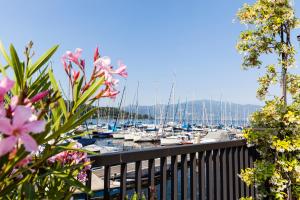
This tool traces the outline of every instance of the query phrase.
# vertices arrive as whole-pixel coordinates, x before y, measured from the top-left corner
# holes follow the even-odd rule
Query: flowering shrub
[[[250,68],[261,68],[263,63],[262,60],[266,55],[271,54],[273,59],[277,56],[277,62],[265,66],[265,74],[258,79],[259,87],[257,91],[257,97],[262,100],[265,100],[265,106],[260,110],[254,113],[251,118],[251,127],[244,131],[248,144],[254,145],[259,154],[259,158],[255,163],[253,168],[242,170],[241,175],[242,180],[249,185],[254,185],[257,189],[256,196],[251,199],[300,199],[300,110],[300,76],[292,73],[290,69],[295,66],[295,49],[292,44],[291,35],[293,29],[299,26],[299,20],[296,18],[292,1],[288,0],[258,0],[251,4],[246,4],[238,11],[237,16],[242,24],[247,24],[247,29],[240,34],[240,39],[237,45],[237,49],[243,54],[243,67],[247,69]],[[278,85],[281,91],[281,96],[271,95],[269,88]],[[272,99],[266,99],[267,96],[272,96]]]
[[[116,88],[118,81],[115,76],[127,77],[126,66],[120,62],[118,69],[114,70],[108,57],[101,57],[98,48],[95,50],[93,62],[93,71],[89,77],[86,71],[85,60],[81,58],[82,49],[77,49],[73,52],[67,51],[62,57],[61,61],[68,78],[72,95],[67,102],[62,96],[62,90],[58,86],[51,67],[48,62],[59,46],[54,46],[34,62],[32,50],[32,41],[25,47],[25,60],[21,61],[13,45],[9,47],[9,54],[0,42],[0,51],[7,65],[0,64],[0,71],[2,75],[0,82],[0,198],[7,199],[69,199],[75,190],[79,190],[90,193],[89,189],[85,187],[86,173],[90,168],[91,164],[86,151],[82,150],[80,144],[71,139],[77,135],[71,132],[94,114],[96,108],[87,110],[95,100],[106,97],[115,98],[118,93]],[[12,73],[13,78],[9,77]]]

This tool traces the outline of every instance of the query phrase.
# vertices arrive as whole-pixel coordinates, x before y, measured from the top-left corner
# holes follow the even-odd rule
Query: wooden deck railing
[[[182,199],[219,200],[235,200],[245,196],[254,196],[254,188],[247,187],[238,176],[239,170],[252,166],[255,158],[255,154],[253,149],[247,147],[245,140],[236,140],[223,142],[163,147],[134,151],[114,153],[92,156],[91,159],[93,163],[92,168],[104,166],[104,177],[103,182],[104,199],[111,199],[110,189],[111,169],[114,166],[118,166],[120,183],[118,199],[124,199],[128,190],[127,180],[129,165],[134,175],[134,190],[140,195],[143,188],[148,188],[147,199],[154,199],[154,196],[158,194],[158,199]],[[142,179],[142,173],[146,171],[146,183]],[[89,172],[88,186],[91,186],[92,180]],[[154,189],[155,185],[159,185],[159,189],[155,195]],[[157,167],[159,172],[156,172]]]

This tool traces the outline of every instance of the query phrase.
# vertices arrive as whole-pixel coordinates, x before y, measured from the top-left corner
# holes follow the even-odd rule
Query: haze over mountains
[[[196,100],[194,101],[180,102],[176,104],[170,104],[169,106],[165,104],[155,105],[150,106],[136,105],[136,104],[124,107],[126,111],[137,112],[140,114],[146,114],[150,115],[154,118],[156,114],[156,119],[162,119],[167,118],[169,121],[175,118],[175,121],[184,121],[182,120],[191,121],[197,121],[207,123],[214,121],[224,122],[225,121],[246,121],[249,115],[254,112],[258,110],[261,106],[257,105],[248,104],[244,104],[246,105],[229,102],[225,102],[213,100]]]

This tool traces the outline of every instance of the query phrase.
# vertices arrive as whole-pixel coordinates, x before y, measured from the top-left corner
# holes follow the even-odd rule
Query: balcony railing
[[[112,190],[117,191],[117,196],[115,193],[113,198],[125,199],[128,191],[134,190],[137,194],[146,193],[147,199],[175,199],[179,199],[222,200],[235,200],[241,197],[254,196],[255,191],[253,187],[248,187],[241,180],[238,175],[241,169],[252,167],[256,155],[254,150],[246,146],[245,140],[235,140],[233,141],[177,146],[154,148],[136,151],[122,152],[92,156],[91,159],[93,161],[92,168],[96,168],[103,167],[102,172],[103,179],[98,179],[103,181],[103,199],[112,199]],[[112,178],[119,178],[120,185],[111,189],[111,182]],[[88,186],[91,187],[93,180],[89,172]],[[128,182],[129,176],[134,180],[131,185]]]

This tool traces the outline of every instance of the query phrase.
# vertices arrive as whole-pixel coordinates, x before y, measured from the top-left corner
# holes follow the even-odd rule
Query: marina
[[[156,126],[153,124],[148,124],[138,123],[138,125],[129,126],[119,125],[117,129],[113,131],[108,129],[109,125],[104,123],[100,128],[99,125],[89,125],[89,127],[82,126],[78,128],[80,130],[89,129],[90,134],[76,140],[79,142],[84,138],[95,143],[87,145],[83,145],[84,149],[97,153],[101,156],[117,155],[120,153],[126,153],[130,154],[135,152],[139,152],[147,154],[147,151],[151,151],[188,146],[211,144],[222,142],[238,141],[242,138],[242,131],[240,127],[232,127],[189,125],[187,128],[177,123],[169,123],[165,126]],[[107,171],[104,166],[94,167],[91,173],[91,188],[99,198],[104,198],[106,186],[110,188],[109,196],[113,199],[118,198],[121,191],[122,172],[122,165],[112,165],[109,169],[110,178],[109,179],[109,186],[105,185],[107,179],[105,179]],[[140,170],[141,194],[149,195],[148,181],[149,177],[149,160],[145,160],[138,163],[129,161],[126,165],[126,181],[127,194],[132,195],[136,190],[136,172]],[[153,160],[153,174],[154,178],[156,195],[160,196],[161,172],[161,159],[158,158]],[[166,160],[167,195],[171,195],[171,179],[173,159],[170,155]],[[182,158],[178,157],[177,161],[178,165],[178,180],[180,183]],[[74,197],[77,199],[86,198],[78,191]],[[187,166],[191,166],[191,154],[186,157]],[[197,168],[194,173],[199,173]],[[190,175],[186,178],[190,181]],[[106,134],[108,131],[112,134]],[[154,156],[157,154],[150,154]],[[196,158],[198,159],[198,154]]]
[[[242,138],[242,133],[240,128],[231,128],[229,127],[220,129],[214,128],[191,127],[190,130],[186,130],[177,126],[179,125],[174,126],[158,127],[154,129],[158,131],[149,131],[147,125],[144,125],[143,128],[131,127],[121,128],[115,131],[110,130],[103,128],[88,130],[92,133],[86,135],[82,137],[76,137],[76,140],[84,146],[93,145],[101,147],[111,147],[112,151],[126,151],[140,149],[149,148],[172,145],[181,145],[202,143],[211,142],[228,141]],[[77,130],[85,130],[86,128],[82,126]],[[153,127],[150,124],[149,127]]]

